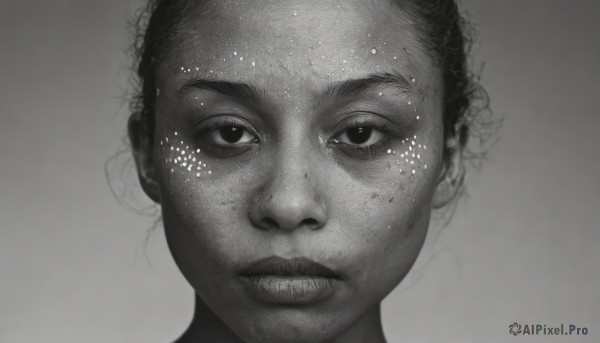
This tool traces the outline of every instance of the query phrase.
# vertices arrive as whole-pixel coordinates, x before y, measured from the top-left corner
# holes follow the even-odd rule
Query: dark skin
[[[380,315],[380,303],[408,273],[424,243],[432,209],[445,206],[456,194],[462,156],[454,137],[443,137],[442,76],[425,50],[421,48],[409,18],[391,5],[369,6],[360,1],[281,1],[246,4],[224,1],[213,4],[209,15],[190,12],[189,27],[178,46],[165,56],[157,69],[156,132],[146,132],[138,116],[131,117],[129,130],[142,187],[153,200],[161,204],[167,240],[176,263],[197,294],[195,317],[179,342],[385,342]],[[304,305],[268,304],[249,297],[239,280],[239,272],[248,262],[269,256],[308,257],[342,274],[331,297]]]

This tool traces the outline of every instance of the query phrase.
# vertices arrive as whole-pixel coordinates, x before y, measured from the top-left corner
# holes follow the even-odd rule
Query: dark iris
[[[361,144],[369,140],[370,137],[372,132],[372,128],[370,127],[356,127],[354,128],[348,129],[346,134],[350,142],[354,144]]]
[[[228,127],[223,127],[219,129],[221,137],[227,142],[230,143],[236,143],[243,135],[243,129],[233,126],[226,126]]]

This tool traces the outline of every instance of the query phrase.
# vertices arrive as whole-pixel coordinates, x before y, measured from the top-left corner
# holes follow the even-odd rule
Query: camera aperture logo
[[[509,326],[509,333],[510,333],[515,336],[521,334],[522,330],[522,326],[519,324],[515,322]]]
[[[514,322],[509,325],[509,333],[514,336],[522,335],[524,336],[528,335],[535,336],[552,336],[550,335],[558,336],[565,335],[586,336],[589,332],[588,328],[570,324],[562,324],[553,326],[544,324],[522,324]]]

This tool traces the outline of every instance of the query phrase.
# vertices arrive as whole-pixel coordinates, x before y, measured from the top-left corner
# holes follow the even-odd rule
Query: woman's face
[[[418,44],[417,34],[411,21],[392,5],[357,1],[272,1],[259,2],[218,1],[210,4],[205,13],[190,13],[187,27],[157,69],[156,129],[152,148],[153,174],[157,185],[168,243],[177,265],[205,303],[239,336],[250,341],[267,336],[276,343],[291,340],[318,341],[340,335],[380,302],[406,275],[421,249],[426,234],[436,182],[442,170],[443,131],[441,78],[429,55]]]

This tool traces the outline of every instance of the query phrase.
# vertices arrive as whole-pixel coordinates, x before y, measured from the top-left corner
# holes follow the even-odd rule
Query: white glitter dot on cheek
[[[371,51],[372,56],[373,55],[376,55],[377,53],[377,51],[374,47]]]

